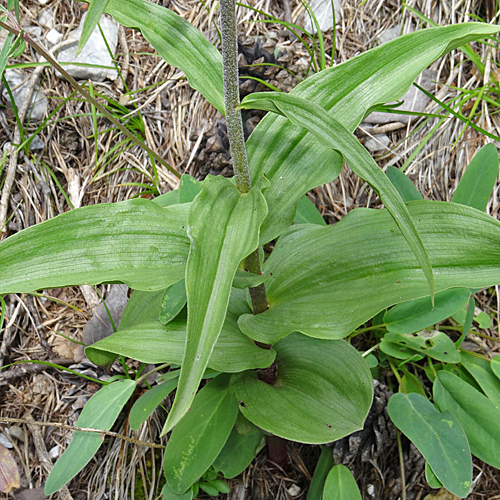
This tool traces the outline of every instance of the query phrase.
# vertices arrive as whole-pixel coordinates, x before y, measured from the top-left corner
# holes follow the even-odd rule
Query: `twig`
[[[284,19],[286,23],[293,24],[292,12],[291,5],[291,1],[289,0],[282,0],[283,4],[284,14]],[[289,39],[292,42],[298,38],[296,30],[292,28],[289,30],[287,30]]]
[[[124,27],[120,24],[118,33],[120,46],[123,51],[123,58],[122,62],[121,75],[114,81],[119,91],[123,91],[125,87],[124,82],[126,82],[129,70],[130,61],[130,57],[126,34]]]
[[[19,365],[7,371],[0,371],[0,387],[6,385],[16,379],[22,377],[26,375],[31,375],[35,374],[40,373],[53,367],[43,364],[30,364],[26,367]],[[74,363],[74,360],[64,359],[52,359],[48,362],[62,366],[66,365],[70,365]]]
[[[165,449],[166,447],[162,445],[147,442],[128,437],[115,432],[96,429],[79,427],[53,422],[39,422],[32,420],[4,417],[0,416],[0,422],[11,423],[18,423],[32,425],[34,424],[40,426],[50,426],[74,431],[89,432],[114,437],[139,445],[146,446],[150,448]]]
[[[46,471],[49,475],[53,466],[52,462],[46,448],[42,434],[33,417],[29,411],[24,414],[25,418],[23,423],[26,423],[33,437],[34,444],[39,459]],[[59,491],[59,498],[62,500],[73,500],[71,495],[67,486],[63,486]]]

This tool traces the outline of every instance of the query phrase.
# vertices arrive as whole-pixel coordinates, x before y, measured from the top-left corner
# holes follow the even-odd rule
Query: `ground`
[[[79,205],[121,201],[135,196],[152,197],[177,187],[177,179],[161,164],[154,169],[146,153],[136,146],[120,144],[122,138],[104,118],[97,121],[99,134],[95,143],[91,106],[72,94],[71,86],[46,67],[39,84],[49,100],[49,112],[59,108],[39,132],[44,147],[19,158],[8,206],[8,219],[3,238]],[[179,71],[165,64],[143,37],[133,30],[121,28],[116,59],[129,93],[120,79],[95,84],[95,89],[114,105],[115,113],[129,129],[138,130],[147,144],[178,171],[202,179],[208,174],[232,175],[223,119],[197,92],[191,90]],[[71,340],[81,341],[85,324],[90,319],[99,300],[93,288],[75,287],[44,291],[46,298],[27,294],[6,296],[6,326],[0,336],[0,366],[25,359],[50,361],[97,379],[121,371],[118,365],[108,373],[80,357]],[[362,124],[355,133],[362,140],[383,133],[390,142],[374,153],[380,167],[408,165],[406,172],[426,199],[449,200],[463,172],[476,151],[490,139],[453,117],[442,120],[417,118],[406,124],[393,121],[377,125]],[[423,16],[443,26],[479,17],[494,22],[494,0],[408,0],[406,9],[401,0],[342,1],[335,29],[325,33],[326,66],[340,63],[377,45],[392,33],[403,34],[428,26]],[[0,371],[0,416],[74,425],[86,400],[99,388],[97,384],[66,372],[43,365],[26,363]],[[59,498],[126,499],[158,498],[156,486],[161,476],[161,451],[137,446],[119,439],[109,438],[96,457],[69,486],[69,492]],[[290,90],[310,70],[311,54],[298,38],[281,25],[260,22],[265,16],[247,8],[238,7],[241,75],[257,77],[283,90]],[[461,111],[478,126],[497,136],[500,132],[494,85],[488,84],[460,49],[435,62],[428,90],[449,104],[458,96],[464,96]],[[228,500],[305,498],[320,448],[289,443],[289,468],[280,472],[269,467],[264,450],[244,474],[232,482]],[[63,427],[0,423],[0,432],[17,425],[13,451],[21,469],[22,488],[40,488],[47,477],[47,449],[56,455],[64,449],[72,432]],[[389,431],[384,448],[373,451],[372,460],[363,462],[354,451],[348,464],[363,490],[363,499],[401,499],[401,473],[397,442]],[[337,180],[308,194],[329,224],[336,222],[355,207],[380,207],[378,197],[347,168]],[[41,13],[51,8],[55,26],[65,37],[76,28],[87,5],[72,0],[20,0],[22,26],[36,26]],[[204,32],[217,45],[217,1],[156,1],[174,10]],[[423,473],[423,459],[403,438],[401,452],[405,466],[407,499],[422,500],[429,491]],[[304,6],[297,0],[248,0],[248,4],[283,20],[304,24]],[[474,471],[475,485],[471,500],[500,498],[499,473],[476,460]],[[498,288],[476,295],[480,308],[494,318],[493,326],[483,332],[500,339]],[[163,416],[157,413],[139,435],[135,435],[124,420],[114,431],[148,442],[166,442],[158,437]],[[497,41],[490,44],[472,44],[493,81],[498,79]],[[5,106],[0,112],[0,146],[12,141],[16,122],[13,110]],[[472,341],[489,355],[496,352],[498,344],[475,337]],[[245,115],[245,131],[248,135],[263,114],[256,112]],[[498,184],[486,211],[496,217],[500,206]],[[39,61],[32,48],[9,63],[31,63]],[[265,85],[249,79],[242,86],[242,94],[265,89]],[[45,498],[38,489],[31,495],[13,492],[14,498]],[[286,70],[268,66],[248,67],[270,60]],[[28,123],[23,129],[30,136],[40,123]],[[317,39],[305,38],[308,48],[317,47]],[[100,285],[99,292],[106,298],[110,287]],[[2,187],[9,162],[0,170]],[[431,103],[425,112],[438,112],[439,106]],[[382,399],[390,389],[380,386]],[[29,64],[25,74],[34,70]],[[378,416],[387,421],[383,411]]]

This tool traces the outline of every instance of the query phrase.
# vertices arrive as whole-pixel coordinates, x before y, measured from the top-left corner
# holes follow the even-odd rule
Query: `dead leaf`
[[[426,500],[459,500],[459,497],[458,497],[454,495],[444,488],[442,488],[435,494],[429,494],[423,499]]]
[[[127,298],[128,288],[126,285],[111,285],[111,291],[105,299],[106,307],[102,304],[97,307],[93,316],[84,327],[83,336],[83,343],[90,345],[112,334],[113,328],[109,319],[108,310],[111,315],[114,323],[117,328],[128,300]]]
[[[4,446],[0,444],[0,492],[5,493],[9,493],[12,489],[16,489],[20,487],[20,476],[18,466],[11,452]]]
[[[74,350],[80,345],[66,339],[62,337],[56,337],[53,347],[53,350],[59,357],[69,359],[74,359]]]
[[[93,316],[84,327],[82,342],[87,345],[92,344],[110,335],[114,332],[113,328],[109,319],[108,310],[112,317],[116,328],[118,328],[120,320],[128,300],[127,296],[128,292],[128,286],[121,284],[119,285],[111,285],[111,290],[105,300],[108,309],[101,303],[95,310]],[[77,346],[73,351],[73,357],[77,363],[81,362],[85,357],[84,350],[84,346]]]
[[[44,500],[48,498],[44,493],[44,487],[37,487],[39,488],[21,490],[15,494],[15,500]]]

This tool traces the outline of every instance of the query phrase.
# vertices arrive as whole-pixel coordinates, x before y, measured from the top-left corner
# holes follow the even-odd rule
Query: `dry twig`
[[[24,419],[4,417],[0,416],[0,422],[11,423],[18,423],[42,426],[49,426],[68,430],[86,432],[97,433],[103,435],[114,437],[139,445],[146,446],[150,448],[165,449],[166,447],[162,445],[147,442],[135,439],[115,432],[89,428],[79,427],[69,425],[56,422],[38,422],[24,418]]]
[[[42,433],[33,418],[33,417],[29,411],[24,414],[23,424],[26,423],[33,437],[35,448],[40,461],[48,474],[52,469],[53,465],[45,445]],[[71,495],[67,486],[63,486],[59,491],[59,498],[62,500],[74,500]]]

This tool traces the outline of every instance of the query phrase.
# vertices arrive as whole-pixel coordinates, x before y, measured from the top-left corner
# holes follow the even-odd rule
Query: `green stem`
[[[237,29],[235,9],[235,0],[221,0],[220,4],[221,12],[221,23],[224,91],[226,120],[231,153],[236,181],[236,186],[240,192],[245,193],[249,192],[251,188],[251,180],[249,172],[247,156],[244,140],[241,112],[238,108],[240,103],[239,94],[239,83],[237,59]]]
[[[235,9],[235,0],[221,0],[220,6],[221,12],[221,23],[224,91],[226,121],[237,190],[243,193],[248,193],[252,187],[248,164],[247,153],[245,147],[241,112],[238,108],[240,103],[239,92],[239,80],[237,60],[237,25]],[[261,283],[258,287],[250,288],[250,292],[254,314],[262,313],[268,309],[268,305],[265,285]],[[262,274],[258,248],[245,261],[246,269],[250,272],[258,275]]]
[[[259,314],[266,311],[268,308],[268,304],[265,286],[263,282],[261,285],[249,289],[252,302],[253,310],[253,314]],[[247,271],[255,274],[262,275],[260,261],[259,250],[257,249],[245,259],[245,266]]]
[[[396,436],[397,436],[398,451],[400,463],[401,475],[401,496],[402,500],[406,500],[406,486],[405,475],[404,460],[402,447],[401,440],[401,433],[398,428]]]

